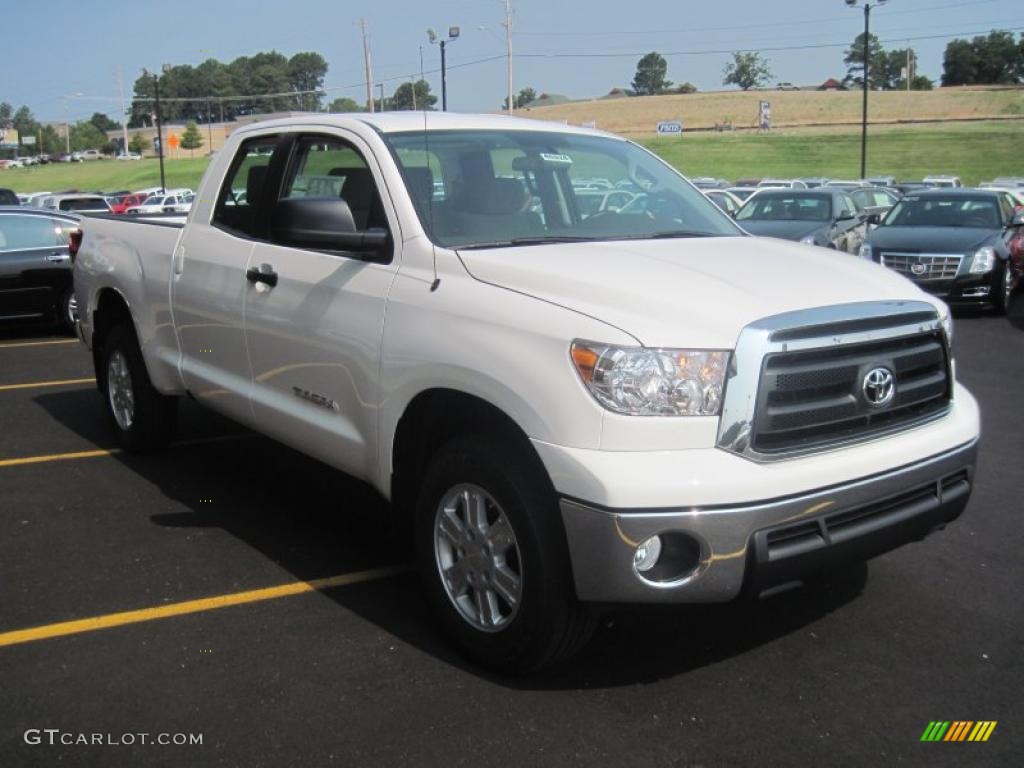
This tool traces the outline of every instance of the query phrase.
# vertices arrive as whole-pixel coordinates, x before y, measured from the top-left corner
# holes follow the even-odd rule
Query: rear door
[[[376,454],[379,356],[386,298],[400,261],[396,244],[389,263],[371,263],[350,252],[308,250],[276,242],[256,243],[250,268],[277,275],[275,283],[255,282],[247,287],[245,302],[247,341],[253,372],[252,408],[262,431],[354,475],[365,478]],[[382,189],[381,172],[370,150],[357,136],[341,131],[338,135],[304,134],[296,136],[277,198],[341,196],[349,205],[358,231],[386,228],[392,233],[392,241],[400,244],[395,213]]]
[[[44,216],[13,213],[0,213],[0,319],[45,317],[54,313],[59,302],[70,289],[72,283],[67,233],[75,226],[69,221]]]
[[[254,246],[266,232],[262,193],[281,156],[278,149],[281,138],[278,133],[269,133],[245,140],[240,145],[206,221],[197,216],[186,225],[184,234],[173,255],[172,297],[173,315],[179,342],[181,374],[186,387],[194,397],[208,406],[245,423],[251,423],[249,400],[251,373],[245,342],[243,310],[247,289],[246,270]]]

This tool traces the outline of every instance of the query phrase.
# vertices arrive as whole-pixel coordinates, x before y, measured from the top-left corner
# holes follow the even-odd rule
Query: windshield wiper
[[[501,241],[474,243],[454,246],[456,250],[467,250],[524,246],[576,242],[588,242],[596,240],[591,237],[560,235],[548,235],[543,236],[519,237]]]
[[[712,233],[682,230],[671,230],[648,233],[641,233],[608,237],[607,240],[635,240],[658,239],[691,238],[712,237],[718,236]]]

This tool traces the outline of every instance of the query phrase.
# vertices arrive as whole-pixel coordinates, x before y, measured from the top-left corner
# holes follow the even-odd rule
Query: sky
[[[325,83],[329,100],[342,95],[365,101],[360,18],[367,19],[375,80],[385,80],[385,94],[420,70],[420,57],[434,92],[440,95],[439,50],[427,40],[426,30],[460,26],[461,37],[447,47],[449,110],[473,112],[497,111],[506,95],[504,0],[429,0],[422,2],[383,0],[290,0],[286,3],[257,0],[119,0],[48,0],[43,24],[36,3],[0,0],[5,65],[0,76],[0,101],[28,105],[39,121],[64,121],[85,119],[98,110],[120,119],[117,72],[122,70],[127,98],[143,66],[156,71],[163,63],[196,65],[210,56],[224,61],[273,49],[288,56],[306,50],[318,51],[330,64]],[[513,90],[523,87],[580,98],[601,96],[614,87],[628,87],[640,55],[654,50],[668,60],[668,78],[676,83],[691,82],[703,91],[722,89],[722,71],[733,50],[759,50],[768,60],[775,80],[807,85],[845,75],[844,50],[863,27],[863,0],[855,9],[838,0],[513,0]],[[871,10],[872,30],[887,48],[913,47],[919,55],[919,73],[936,80],[941,76],[943,51],[949,38],[986,33],[994,28],[1024,31],[1023,0],[891,0]]]

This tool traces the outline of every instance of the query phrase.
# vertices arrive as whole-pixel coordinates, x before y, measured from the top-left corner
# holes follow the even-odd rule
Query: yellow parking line
[[[110,456],[122,453],[124,449],[118,448],[110,448],[46,455],[4,459],[0,459],[0,468],[35,464]],[[256,436],[250,432],[236,435],[219,436],[174,442],[170,447],[178,447],[198,445],[232,440],[249,439]]]
[[[80,342],[77,338],[75,339],[67,339],[27,342],[5,343],[0,344],[0,349],[9,348],[32,347],[39,346],[80,343]]]
[[[344,574],[308,581],[293,582],[270,587],[133,610],[0,633],[0,647],[13,645],[154,620],[291,596],[386,578],[408,571],[411,566],[401,565]]]
[[[84,384],[91,384],[95,383],[95,379],[91,377],[87,378],[47,381],[5,385],[0,385],[0,391],[18,390],[23,389],[65,386]]]

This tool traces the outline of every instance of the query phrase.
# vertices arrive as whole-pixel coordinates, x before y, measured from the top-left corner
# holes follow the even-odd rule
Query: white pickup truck
[[[954,378],[949,310],[906,280],[869,261],[819,248],[750,237],[670,166],[632,142],[597,131],[498,116],[390,113],[298,117],[247,126],[234,133],[207,170],[187,221],[86,217],[74,267],[81,339],[92,349],[99,388],[113,428],[126,449],[151,450],[170,439],[177,398],[184,395],[375,486],[413,533],[425,593],[444,630],[465,653],[484,665],[509,672],[535,669],[569,654],[587,638],[596,606],[618,603],[718,602],[784,585],[847,559],[863,559],[924,536],[960,515],[970,495],[979,429],[977,402]],[[597,179],[632,196],[624,205],[584,215],[577,200]]]

